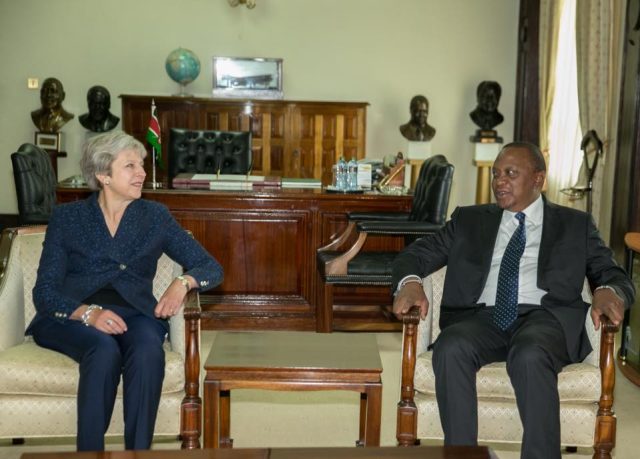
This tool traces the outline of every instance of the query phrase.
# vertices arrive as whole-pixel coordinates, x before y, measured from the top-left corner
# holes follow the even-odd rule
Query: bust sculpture
[[[40,92],[41,108],[31,112],[31,117],[33,122],[40,132],[51,133],[56,133],[70,120],[75,116],[63,109],[62,104],[65,97],[65,93],[61,82],[57,79],[52,77],[44,80]]]
[[[476,136],[472,137],[472,141],[479,141],[482,139],[495,139],[498,141],[497,133],[493,128],[503,122],[503,115],[499,113],[497,109],[501,93],[501,86],[495,81],[483,81],[478,85],[477,92],[477,107],[469,114],[471,119],[480,129],[476,131]]]
[[[79,118],[81,125],[87,129],[94,132],[106,132],[115,128],[120,119],[110,112],[110,93],[104,86],[97,85],[90,88],[87,93],[87,100],[89,112],[82,115]]]
[[[426,97],[422,95],[416,95],[411,99],[410,106],[411,119],[406,123],[400,126],[399,129],[402,135],[407,139],[411,141],[430,141],[435,135],[436,129],[428,124],[427,120],[429,112],[429,103]]]

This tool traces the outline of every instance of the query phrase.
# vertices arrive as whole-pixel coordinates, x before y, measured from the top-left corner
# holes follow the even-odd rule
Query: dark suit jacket
[[[152,283],[155,276],[158,258],[164,253],[183,266],[186,274],[193,275],[202,291],[213,288],[222,282],[223,274],[221,266],[207,251],[178,224],[166,207],[158,203],[141,199],[131,202],[125,211],[115,237],[111,237],[102,213],[97,202],[97,192],[87,199],[57,206],[54,210],[48,225],[33,294],[34,303],[37,313],[27,331],[37,322],[47,317],[64,323],[85,299],[109,283],[131,305],[152,318],[157,301],[152,292]]]
[[[628,305],[634,301],[634,289],[623,270],[618,266],[613,258],[611,250],[605,246],[590,215],[583,212],[549,203],[545,199],[543,226],[538,264],[537,287],[547,292],[541,299],[541,306],[554,315],[560,323],[565,333],[568,354],[573,361],[581,361],[591,350],[584,325],[586,313],[589,305],[583,302],[581,295],[585,276],[593,287],[606,284],[614,286]],[[440,327],[444,328],[480,307],[477,303],[486,281],[503,211],[495,204],[457,208],[444,229],[432,237],[425,237],[408,246],[396,259],[393,266],[394,286],[406,275],[417,274],[423,277],[447,265],[441,312]]]

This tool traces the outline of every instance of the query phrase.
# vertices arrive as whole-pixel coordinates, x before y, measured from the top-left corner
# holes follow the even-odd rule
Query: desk
[[[380,441],[382,389],[381,375],[382,366],[375,336],[370,334],[312,334],[301,332],[222,332],[217,334],[210,353],[204,365],[204,448],[231,447],[230,428],[230,390],[235,389],[252,389],[301,391],[340,390],[357,391],[361,396],[358,446],[379,446]]]
[[[253,449],[225,449],[181,450],[171,451],[167,450],[137,451],[77,452],[41,453],[26,453],[22,455],[22,459],[328,459],[387,459],[497,459],[496,455],[486,446],[471,447],[460,446],[452,447],[426,446],[422,447],[403,448],[393,447],[371,448],[277,448]]]
[[[376,194],[332,194],[314,190],[276,188],[272,190],[240,192],[217,192],[202,190],[143,190],[142,198],[164,203],[183,227],[191,231],[195,238],[223,265],[225,276],[223,284],[202,297],[202,328],[207,329],[245,329],[316,330],[316,306],[318,291],[322,286],[318,278],[316,266],[316,249],[327,243],[346,227],[346,211],[410,211],[413,196],[392,196]],[[355,289],[336,289],[336,303],[357,304],[360,298],[366,299],[368,304],[392,304],[390,293],[379,289],[362,287]],[[349,312],[344,330],[352,324],[359,330],[375,329],[376,324],[386,324],[390,321],[378,311],[357,311],[360,316]],[[400,250],[405,242],[399,238],[380,238],[366,242],[365,250]],[[57,202],[67,202],[85,198],[89,193],[88,189],[58,186]]]

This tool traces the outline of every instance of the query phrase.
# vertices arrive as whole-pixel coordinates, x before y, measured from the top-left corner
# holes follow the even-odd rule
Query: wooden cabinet
[[[191,231],[196,239],[220,262],[224,270],[224,281],[220,286],[201,296],[203,311],[203,328],[208,329],[261,329],[316,330],[316,308],[318,292],[322,287],[317,276],[316,249],[327,243],[346,226],[346,211],[410,211],[412,197],[367,194],[353,195],[328,194],[319,190],[276,189],[272,191],[236,192],[222,192],[183,190],[143,190],[143,198],[164,203],[183,227]],[[369,329],[387,326],[391,319],[380,311],[376,313],[356,308],[345,312],[346,319],[341,323],[341,329]],[[368,304],[390,304],[390,289],[359,288],[338,291],[335,296],[340,300],[348,298],[349,305],[364,301]],[[405,243],[397,238],[376,237],[368,240],[365,250],[399,250]],[[67,202],[87,197],[88,189],[59,187],[57,191],[58,202]]]
[[[145,138],[149,123],[151,100],[155,100],[161,128],[164,164],[168,164],[169,130],[173,127],[191,129],[243,131],[252,130],[253,173],[257,175],[271,175],[289,177],[301,177],[321,179],[325,185],[331,182],[331,166],[343,155],[348,159],[353,157],[361,160],[365,155],[366,119],[366,102],[315,102],[276,100],[250,100],[251,116],[245,112],[249,101],[239,100],[184,97],[122,95],[122,123],[123,129],[146,144]],[[158,180],[167,182],[164,171],[157,170]]]

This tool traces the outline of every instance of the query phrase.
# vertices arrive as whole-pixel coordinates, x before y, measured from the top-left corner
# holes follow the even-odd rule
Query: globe
[[[167,73],[171,79],[180,85],[180,95],[185,95],[185,86],[197,78],[200,72],[200,61],[193,51],[183,48],[177,48],[168,55],[165,62],[165,68]]]

